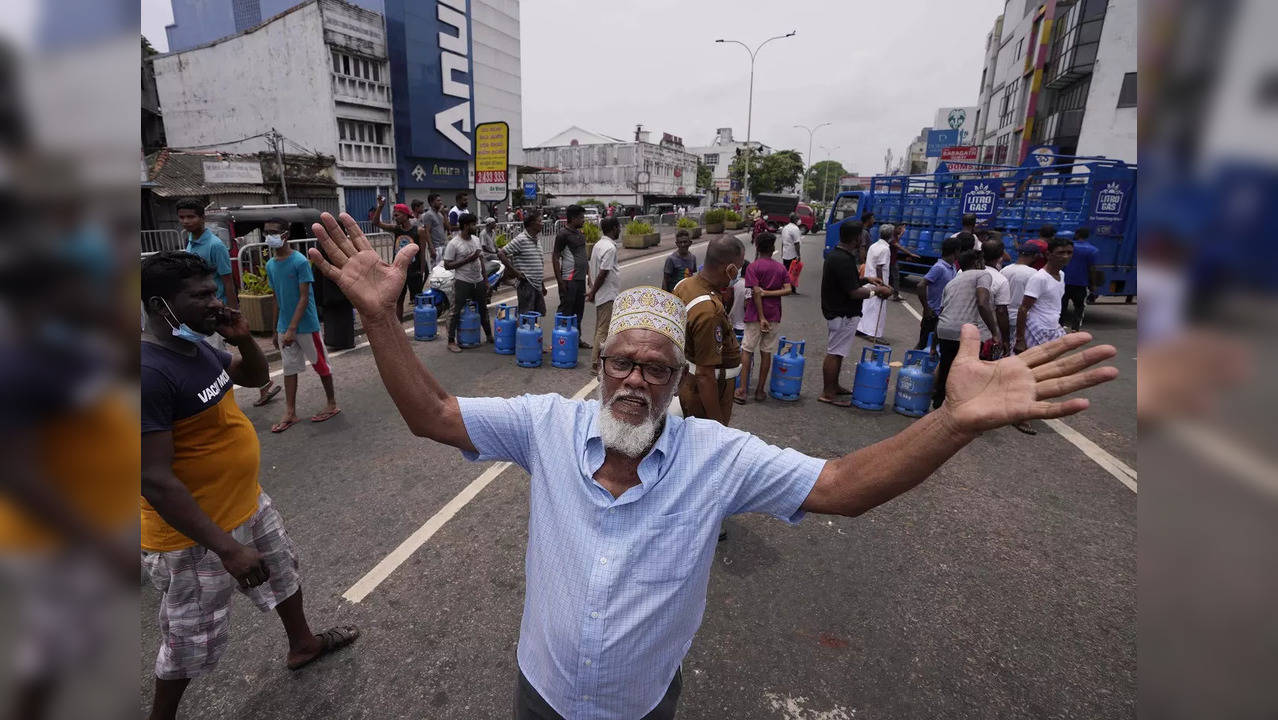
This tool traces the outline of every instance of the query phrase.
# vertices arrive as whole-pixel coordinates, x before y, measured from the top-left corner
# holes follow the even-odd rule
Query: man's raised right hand
[[[347,213],[340,214],[340,223],[330,213],[321,213],[321,223],[312,224],[312,229],[324,252],[312,248],[308,253],[309,257],[325,276],[336,283],[362,316],[370,318],[394,314],[406,280],[407,271],[420,248],[413,242],[398,250],[393,265],[383,262],[353,218]]]

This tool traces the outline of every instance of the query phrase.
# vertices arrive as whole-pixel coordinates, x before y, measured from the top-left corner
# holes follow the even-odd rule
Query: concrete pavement
[[[1135,701],[1135,494],[1063,436],[1042,426],[1035,438],[1005,428],[980,437],[916,490],[857,519],[811,515],[794,528],[761,516],[735,516],[714,562],[704,623],[685,662],[680,718],[1131,717]],[[241,597],[234,602],[231,645],[218,671],[193,683],[185,701],[186,718],[508,718],[514,684],[528,510],[526,476],[516,467],[501,473],[358,604],[341,595],[486,470],[452,450],[411,436],[384,392],[367,346],[332,357],[341,415],[323,424],[302,423],[280,436],[268,432],[282,411],[282,398],[262,409],[249,406],[257,391],[238,389],[238,400],[262,435],[262,484],[275,500],[300,551],[308,611],[316,630],[341,621],[358,623],[365,634],[352,648],[295,674],[283,669],[285,642],[276,616],[256,613]],[[768,402],[736,407],[732,425],[815,456],[833,457],[889,436],[912,422],[901,415],[835,408],[815,401],[826,334],[819,310],[820,237],[805,237],[803,295],[784,299],[783,334],[809,341],[802,399],[795,403]],[[1134,466],[1135,306],[1101,304],[1092,309],[1087,328],[1119,348],[1120,379],[1088,394],[1094,406],[1066,423],[1123,463]],[[587,370],[521,369],[486,346],[455,357],[436,341],[412,346],[445,387],[460,395],[575,394],[591,381]],[[149,708],[157,593],[143,588],[140,697]],[[903,305],[888,306],[888,335],[900,353],[917,337],[917,323]],[[622,270],[623,287],[658,282],[662,255],[630,261]],[[323,403],[318,380],[307,373],[302,377],[298,412],[306,417]],[[589,309],[582,334],[594,328]]]

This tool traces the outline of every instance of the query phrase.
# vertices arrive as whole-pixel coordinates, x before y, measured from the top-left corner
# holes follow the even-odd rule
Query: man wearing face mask
[[[679,390],[680,405],[685,416],[709,419],[728,426],[733,407],[734,380],[740,372],[741,354],[729,315],[719,296],[721,290],[731,285],[744,262],[744,248],[734,236],[726,235],[712,240],[707,247],[705,264],[698,273],[679,282],[673,292],[687,307],[686,348],[688,367]]]
[[[143,563],[154,586],[164,594],[160,606],[161,644],[155,664],[155,695],[151,718],[176,718],[179,701],[191,679],[213,670],[228,645],[231,597],[236,588],[263,611],[274,609],[281,619],[288,641],[287,666],[293,670],[355,640],[359,630],[348,625],[313,634],[304,615],[296,552],[278,513],[258,483],[259,445],[256,432],[236,402],[232,385],[260,387],[270,374],[266,358],[249,333],[246,319],[217,300],[212,268],[192,253],[165,251],[142,261],[141,288],[147,320],[141,344],[141,543]],[[216,331],[238,349],[239,357],[212,348],[202,339]]]
[[[705,419],[670,416],[666,409],[689,368],[684,344],[700,334],[685,329],[685,303],[656,287],[634,287],[617,295],[601,360],[598,399],[572,400],[553,393],[512,398],[458,398],[427,369],[394,316],[391,301],[400,288],[416,248],[402,249],[392,266],[382,261],[352,217],[324,215],[312,228],[324,252],[310,251],[318,269],[341,287],[360,313],[384,385],[412,433],[459,449],[468,461],[508,461],[529,473],[529,501],[525,596],[518,644],[514,718],[543,720],[567,717],[673,719],[682,688],[681,664],[701,623],[720,522],[733,513],[765,513],[794,524],[808,512],[859,515],[913,488],[984,431],[1029,418],[1060,417],[1086,409],[1086,399],[1049,400],[1114,379],[1114,367],[1090,367],[1117,354],[1113,346],[1099,346],[1062,358],[1091,339],[1079,332],[996,363],[978,360],[979,333],[974,325],[963,329],[962,348],[949,377],[946,404],[887,439],[828,461],[771,445],[752,435]],[[741,244],[731,237],[710,242],[705,271],[681,284],[715,294],[744,262]],[[718,299],[700,301],[693,312]]]

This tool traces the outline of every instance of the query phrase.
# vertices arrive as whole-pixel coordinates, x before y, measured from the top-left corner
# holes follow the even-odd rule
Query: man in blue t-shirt
[[[969,233],[962,232],[942,241],[941,258],[929,270],[916,288],[922,309],[919,339],[915,349],[924,349],[928,344],[929,336],[936,332],[945,287],[956,275],[955,259],[960,249],[970,248],[975,238]]]
[[[283,432],[299,421],[296,411],[297,376],[309,361],[320,379],[326,394],[327,404],[324,410],[311,418],[311,422],[323,422],[340,413],[335,398],[334,385],[320,333],[320,327],[312,286],[314,278],[310,263],[305,256],[287,246],[288,224],[282,220],[272,219],[262,226],[266,242],[275,254],[266,264],[267,277],[276,297],[276,331],[272,342],[280,350],[285,382],[286,409],[283,419],[270,428],[273,433]]]
[[[1095,283],[1094,267],[1100,250],[1088,240],[1091,231],[1085,227],[1079,227],[1074,234],[1074,254],[1063,272],[1065,285],[1060,318],[1061,324],[1070,327],[1071,331],[1080,331],[1086,304],[1094,291]],[[1068,309],[1073,303],[1073,313]]]

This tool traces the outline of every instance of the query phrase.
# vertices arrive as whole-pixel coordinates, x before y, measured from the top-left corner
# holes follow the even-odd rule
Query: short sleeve
[[[982,288],[992,292],[993,279],[989,274],[982,269],[975,278],[975,288]]]
[[[443,255],[444,261],[451,262],[457,259],[459,244],[453,240],[449,240],[445,247]]]
[[[470,461],[505,461],[512,462],[529,472],[532,455],[532,432],[538,425],[539,419],[549,411],[551,403],[556,396],[542,396],[524,395],[516,398],[458,398],[462,419],[470,440],[477,452],[463,451],[463,456]]]
[[[619,269],[616,258],[616,248],[615,246],[607,248],[601,259],[600,268],[606,270],[615,271]]]
[[[746,285],[752,288],[760,284],[758,279],[756,270],[758,263],[756,262],[749,265],[746,270],[744,280]]]
[[[792,525],[800,521],[805,513],[800,508],[812,490],[825,464],[825,460],[814,458],[790,448],[782,449],[751,435],[747,437],[733,465],[733,472],[725,473],[725,510],[728,515],[754,512],[769,514]]]
[[[927,272],[924,277],[930,284],[937,284],[941,278],[942,270],[937,264],[934,264]]]
[[[450,210],[448,217],[450,225],[456,226],[460,213],[456,210]]]
[[[995,305],[1009,305],[1011,296],[1010,283],[1000,273],[997,277],[987,272],[991,278],[991,284]]]
[[[172,429],[174,414],[174,388],[168,378],[162,373],[154,368],[142,366],[140,376],[140,409],[142,433],[167,431]]]
[[[1025,297],[1036,299],[1042,294],[1044,289],[1041,275],[1037,273],[1027,281],[1024,296]]]
[[[696,319],[689,319],[687,325],[687,332],[693,341],[691,351],[687,356],[687,360],[695,365],[716,366],[722,362],[722,352],[723,338],[715,338],[716,329],[722,334],[722,327],[718,319],[710,312],[699,313]]]
[[[314,279],[313,270],[310,262],[303,256],[297,257],[297,273],[299,285],[303,282],[313,283]]]
[[[210,253],[217,276],[229,275],[232,271],[228,248],[219,240],[213,239]]]

